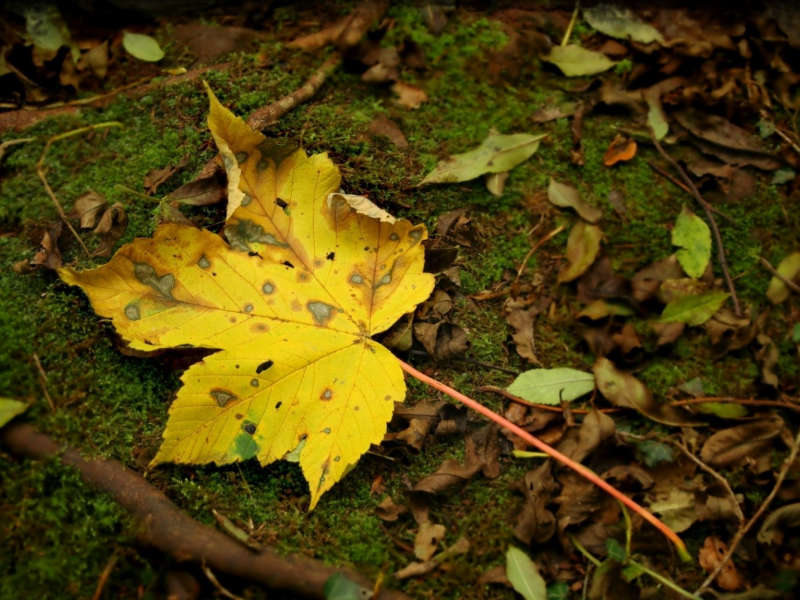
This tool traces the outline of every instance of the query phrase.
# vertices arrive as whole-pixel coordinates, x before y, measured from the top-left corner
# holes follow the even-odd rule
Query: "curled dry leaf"
[[[93,190],[90,190],[78,198],[77,198],[71,210],[67,215],[67,219],[79,219],[81,228],[93,228],[102,215],[108,205],[108,201],[101,195]]]
[[[728,550],[727,545],[719,538],[715,536],[710,536],[706,538],[703,546],[699,552],[699,561],[702,568],[707,572],[712,572],[721,562]],[[735,591],[741,588],[743,584],[742,580],[731,558],[723,567],[716,579],[717,585],[722,589],[728,591]]]
[[[634,275],[631,280],[632,292],[635,299],[641,302],[647,301],[657,297],[660,288],[663,282],[667,280],[678,279],[683,277],[684,273],[678,262],[676,254],[667,258],[657,261],[643,268]]]
[[[409,510],[406,506],[396,504],[390,496],[385,497],[375,509],[375,514],[382,520],[388,522],[395,522],[400,516]]]
[[[701,460],[713,467],[726,467],[738,463],[746,458],[754,458],[771,450],[773,439],[778,436],[784,425],[783,419],[778,414],[769,418],[757,420],[722,430],[714,434],[706,441],[701,450],[700,455]]]
[[[443,563],[457,555],[467,553],[470,548],[470,544],[466,538],[461,537],[451,546],[429,560],[430,561],[412,563],[406,567],[398,571],[394,575],[395,579],[403,579],[411,577],[424,575],[431,572]]]
[[[189,162],[190,155],[186,153],[176,165],[169,165],[162,169],[151,169],[144,177],[144,187],[145,191],[149,196],[156,192],[158,187],[167,181],[184,166]]]
[[[620,162],[625,162],[630,160],[635,157],[637,150],[637,145],[634,139],[621,135],[617,135],[606,151],[603,157],[603,161],[604,165],[610,167]]]
[[[96,235],[100,236],[101,240],[97,248],[93,251],[92,256],[106,257],[111,255],[113,249],[116,244],[126,232],[128,224],[128,218],[123,206],[121,203],[116,203],[104,212],[94,231]]]
[[[34,256],[30,263],[30,267],[34,268],[40,265],[52,269],[59,269],[62,265],[62,260],[58,244],[58,240],[61,234],[62,228],[62,222],[58,221],[48,225],[41,240],[39,249]]]
[[[534,324],[536,316],[547,309],[551,303],[551,298],[541,298],[528,308],[514,300],[509,300],[504,307],[508,324],[513,330],[511,337],[515,345],[518,354],[532,363],[539,364],[535,353]]]
[[[778,363],[779,357],[779,353],[777,348],[770,337],[765,334],[759,334],[756,338],[756,342],[760,347],[755,354],[756,362],[760,366],[762,375],[762,382],[767,385],[776,388],[779,386],[779,380],[774,370]]]
[[[593,453],[600,447],[601,443],[613,436],[616,430],[615,422],[611,417],[593,408],[585,417],[578,432],[577,440],[567,448],[563,443],[559,446],[559,450],[577,462],[581,462]]]
[[[428,434],[440,422],[442,409],[445,405],[445,401],[433,401],[423,400],[410,407],[403,405],[398,406],[394,411],[395,418],[402,418],[408,420],[408,428],[399,432],[386,434],[384,441],[401,441],[418,451],[420,451]]]
[[[557,182],[551,178],[548,190],[548,198],[550,202],[556,206],[563,208],[572,208],[578,213],[581,218],[590,223],[595,224],[602,218],[602,211],[584,201],[576,189],[568,185]]]
[[[449,360],[466,352],[472,347],[465,330],[459,326],[448,322],[441,321],[435,324],[425,323],[414,323],[414,333],[416,338],[423,346],[432,358],[438,361]]]
[[[329,194],[327,201],[330,208],[344,201],[358,213],[368,216],[383,222],[393,224],[398,220],[384,210],[380,208],[367,198],[363,196],[339,193]]]
[[[568,238],[566,256],[568,263],[562,267],[558,275],[558,282],[569,282],[583,275],[595,260],[599,253],[603,235],[602,230],[595,225],[590,225],[580,220],[571,230]]]
[[[594,371],[598,388],[605,398],[615,406],[635,409],[645,416],[653,420],[666,425],[677,426],[697,425],[698,423],[687,410],[667,404],[661,404],[655,401],[646,386],[630,374],[622,372],[608,359],[601,357],[595,362]]]
[[[549,459],[537,467],[527,472],[523,478],[512,485],[512,489],[519,491],[524,496],[524,503],[516,518],[514,526],[514,533],[517,538],[526,544],[536,543],[541,544],[552,538],[556,530],[556,520],[552,512],[546,508],[553,492],[558,488],[551,472],[552,464]]]
[[[181,186],[172,192],[167,196],[166,200],[192,206],[205,206],[218,203],[226,197],[227,187],[226,175],[221,171],[216,171],[214,174],[208,177],[197,179]]]
[[[800,526],[800,503],[793,503],[781,507],[774,511],[766,518],[759,531],[758,536],[758,541],[763,544],[782,544],[786,529]]]

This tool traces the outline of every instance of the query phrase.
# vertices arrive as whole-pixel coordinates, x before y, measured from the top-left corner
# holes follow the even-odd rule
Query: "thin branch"
[[[519,376],[521,374],[519,372],[514,370],[503,367],[498,366],[488,363],[465,357],[455,357],[451,360],[473,364],[489,369],[494,370],[515,376]]]
[[[691,190],[687,186],[676,179],[661,167],[649,160],[645,162],[652,168],[651,169],[655,172],[663,177],[680,189],[689,194],[693,195]],[[708,204],[709,209],[726,220],[731,223],[735,223],[735,221],[728,215],[720,211],[712,205]]]
[[[575,3],[575,7],[566,31],[561,43],[561,46],[566,46],[568,43],[572,33],[575,23],[577,19],[580,4],[579,0]]]
[[[119,558],[117,552],[115,551],[110,558],[101,574],[94,594],[91,600],[100,600],[102,596],[103,590]]]
[[[608,493],[634,511],[660,531],[675,545],[682,560],[687,561],[691,560],[685,545],[679,537],[656,517],[638,504],[602,479],[595,473],[533,436],[528,432],[472,399],[442,383],[428,376],[398,359],[401,368],[415,378],[448,395],[499,424],[521,438],[526,442],[573,470]]]
[[[745,517],[737,500],[735,494],[730,485],[727,479],[695,456],[688,448],[678,441],[671,440],[667,440],[683,452],[683,454],[721,483],[729,495],[736,518],[740,527],[745,523]]]
[[[51,409],[55,413],[56,411],[56,407],[47,387],[47,375],[42,366],[38,356],[36,353],[32,353],[32,358],[40,376],[40,384],[46,399]]]
[[[562,407],[531,402],[514,395],[504,389],[493,386],[484,386],[479,388],[479,391],[495,393],[503,396],[514,402],[524,405],[543,410],[553,412],[563,413]],[[581,409],[571,408],[572,414],[587,414],[592,411],[585,409]],[[597,409],[603,413],[615,413],[620,412],[620,408],[611,408],[607,409]]]
[[[119,122],[103,122],[74,130],[51,137],[46,143],[41,156],[36,166],[36,171],[38,176],[55,206],[63,223],[66,225],[85,252],[88,257],[92,255],[77,232],[68,220],[64,211],[48,182],[45,175],[44,162],[46,156],[49,149],[54,142],[70,137],[99,129],[113,127],[123,127],[123,124]]]
[[[203,561],[202,570],[208,579],[221,595],[232,600],[244,600],[241,597],[234,594],[221,585],[217,578],[211,569]]]
[[[797,457],[800,449],[800,432],[798,432],[789,455],[784,462],[779,473],[774,486],[772,490],[755,514],[744,526],[740,527],[729,546],[728,550],[724,556],[700,587],[696,591],[698,594],[707,588],[712,584],[734,553],[742,539],[767,509],[777,494],[791,466]]]
[[[759,257],[759,260],[764,267],[774,276],[782,282],[790,289],[796,293],[800,295],[800,286],[799,286],[781,274],[763,257]]]
[[[734,311],[737,317],[740,317],[742,313],[739,301],[729,271],[720,232],[712,213],[712,208],[703,198],[691,179],[677,162],[664,150],[651,127],[648,126],[648,130],[656,148],[663,158],[668,161],[679,174],[690,190],[696,201],[701,205],[705,212],[715,238],[717,247],[718,259],[728,288],[734,305]]]
[[[795,412],[800,413],[800,405],[796,405],[788,402],[768,400],[744,399],[739,399],[720,397],[705,397],[703,398],[689,399],[673,401],[669,403],[674,406],[684,406],[709,403],[736,404],[750,406],[784,408]]]
[[[525,268],[526,268],[528,261],[537,250],[545,243],[560,233],[565,230],[565,225],[561,225],[546,235],[537,242],[526,255],[518,271],[516,278],[512,287],[517,285]]]

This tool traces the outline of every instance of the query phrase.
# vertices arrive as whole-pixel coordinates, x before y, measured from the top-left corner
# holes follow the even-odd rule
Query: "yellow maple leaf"
[[[434,284],[432,275],[423,273],[425,228],[402,220],[390,223],[360,213],[338,192],[341,175],[325,153],[309,157],[301,148],[279,145],[253,130],[218,102],[210,90],[209,125],[229,172],[231,211],[222,237],[211,232],[173,224],[160,225],[152,239],[139,239],[121,248],[111,261],[100,268],[79,272],[65,267],[58,271],[64,281],[84,289],[97,313],[108,318],[135,350],[148,350],[189,345],[220,350],[189,368],[182,377],[183,385],[170,410],[162,446],[152,463],[229,463],[256,457],[263,465],[282,458],[304,441],[299,461],[311,490],[311,507],[351,468],[371,444],[381,442],[396,401],[404,400],[405,386],[398,362],[388,350],[371,339],[430,295]]]

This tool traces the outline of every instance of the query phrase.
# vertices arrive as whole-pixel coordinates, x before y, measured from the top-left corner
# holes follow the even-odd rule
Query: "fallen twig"
[[[713,216],[713,211],[711,206],[702,197],[697,188],[684,170],[662,147],[651,127],[648,126],[648,130],[656,148],[663,158],[668,161],[681,176],[685,183],[691,191],[691,194],[704,210],[714,235],[717,247],[718,259],[721,268],[734,305],[734,311],[737,317],[741,316],[741,309],[737,294],[729,271],[720,232]]]
[[[695,594],[700,594],[712,584],[734,553],[742,539],[767,509],[778,492],[788,472],[798,455],[800,448],[800,432],[798,432],[789,455],[784,461],[773,488],[770,493],[765,499],[758,510],[748,522],[740,527],[730,544],[727,552],[706,579],[697,590]]]
[[[763,257],[759,257],[759,260],[764,267],[774,276],[782,282],[791,290],[800,295],[800,286],[799,286],[781,274]]]
[[[40,376],[40,384],[46,399],[52,411],[56,413],[56,408],[52,398],[47,387],[47,375],[42,366],[39,358],[37,354],[33,352],[32,358]]]
[[[448,395],[492,420],[521,438],[526,442],[573,470],[606,492],[638,514],[666,536],[675,546],[681,559],[685,561],[692,560],[685,545],[678,535],[652,514],[630,498],[624,495],[593,472],[530,434],[526,431],[474,400],[417,370],[406,363],[398,359],[399,364],[404,371],[424,383]]]
[[[540,239],[525,256],[519,269],[513,285],[512,284],[512,289],[517,285],[526,266],[528,261],[537,250],[545,243],[560,233],[565,229],[565,225],[561,225]]]
[[[47,435],[38,433],[28,424],[12,424],[0,430],[0,441],[12,454],[32,458],[59,456],[62,462],[77,469],[85,481],[96,488],[111,495],[114,500],[140,521],[137,531],[139,540],[144,544],[158,549],[180,562],[204,564],[222,573],[309,598],[324,599],[323,587],[328,578],[336,572],[343,572],[349,578],[370,589],[373,583],[348,569],[337,569],[317,560],[296,556],[281,556],[269,548],[257,553],[240,544],[222,532],[193,520],[137,473],[115,460],[107,459],[85,460],[76,449],[60,445]],[[376,600],[410,600],[404,593],[382,589]]]
[[[99,578],[97,587],[91,600],[99,600],[102,598],[103,590],[111,573],[113,570],[120,556],[115,551],[107,563]]]

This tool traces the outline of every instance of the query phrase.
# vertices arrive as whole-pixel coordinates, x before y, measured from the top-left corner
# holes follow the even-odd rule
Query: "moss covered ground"
[[[267,135],[299,138],[309,152],[328,152],[341,169],[347,191],[366,194],[383,207],[434,228],[439,214],[470,205],[480,240],[473,248],[462,248],[458,262],[466,294],[491,288],[517,269],[530,247],[528,232],[540,220],[536,201],[552,176],[576,186],[586,200],[604,211],[603,228],[616,268],[627,274],[671,253],[670,227],[688,198],[653,173],[645,161],[658,155],[644,144],[635,160],[609,170],[600,159],[626,117],[590,113],[584,124],[585,167],[575,167],[569,162],[570,124],[566,119],[535,126],[530,119],[535,109],[564,99],[564,79],[530,61],[515,80],[492,84],[482,73],[489,56],[508,41],[500,26],[479,14],[459,13],[438,37],[428,33],[416,9],[397,7],[390,14],[397,22],[388,42],[411,38],[425,50],[429,71],[405,78],[426,90],[431,99],[413,112],[396,106],[388,89],[366,86],[355,73],[336,71],[316,98],[285,116]],[[117,184],[141,191],[144,174],[189,156],[189,164],[163,187],[165,193],[191,179],[214,152],[204,120],[208,104],[199,80],[130,97],[121,95],[101,109],[50,119],[2,139],[36,136],[36,141],[11,148],[0,168],[0,394],[33,403],[23,420],[90,455],[112,457],[143,472],[156,452],[172,398],[179,386],[179,361],[126,356],[118,349],[111,325],[96,317],[82,293],[61,283],[55,273],[43,269],[23,276],[11,270],[14,262],[31,257],[43,227],[57,215],[34,170],[47,137],[97,123],[119,120],[125,127],[66,139],[53,145],[46,160],[49,183],[65,207],[89,188],[125,205],[130,224],[122,243],[154,232],[156,206],[118,189]],[[464,440],[445,437],[394,463],[370,454],[308,514],[308,489],[297,466],[281,462],[262,469],[255,461],[227,467],[161,466],[148,474],[149,480],[195,519],[211,524],[213,508],[242,524],[252,520],[264,540],[287,552],[295,552],[354,567],[372,578],[399,569],[411,559],[400,547],[414,544],[409,522],[383,524],[373,512],[386,493],[399,500],[407,486],[435,469],[443,459],[463,455]],[[164,559],[135,550],[133,525],[107,497],[86,487],[77,475],[53,461],[17,460],[0,449],[0,580],[0,598],[90,598],[112,551],[121,557],[106,586],[106,598],[163,598]],[[443,494],[433,513],[447,528],[446,544],[465,534],[475,551],[454,560],[445,572],[398,585],[416,598],[511,598],[513,593],[500,587],[474,587],[478,574],[501,562],[513,537],[506,515],[516,500],[507,485],[525,472],[525,465],[503,457],[501,478],[488,482],[479,476],[457,494]],[[763,305],[768,276],[757,264],[759,254],[777,263],[795,243],[774,185],[760,178],[756,194],[725,207],[735,223],[720,222],[733,274],[742,297],[755,315]],[[230,68],[210,71],[205,77],[221,101],[242,117],[296,89],[322,60],[285,48],[280,28],[261,51],[277,58],[265,69],[253,55],[234,55]],[[540,132],[549,134],[535,157],[513,170],[501,199],[488,194],[481,181],[426,188],[412,188],[442,157],[477,146],[492,126],[503,133]],[[708,339],[700,334],[683,337],[668,360],[650,362],[639,375],[659,398],[678,382],[702,375],[707,391],[747,395],[758,373],[754,361],[740,354],[712,364]],[[508,332],[499,300],[458,306],[454,319],[470,331],[473,359],[519,371],[528,367],[506,344]],[[543,365],[585,367],[592,362],[571,328],[568,312],[559,309],[537,327],[537,346]],[[482,385],[508,385],[510,375],[453,361],[447,364],[422,363],[441,379],[499,409],[499,399],[477,392]],[[405,133],[410,149],[401,152],[384,137],[368,141],[361,134],[380,113],[391,117]],[[65,261],[85,268],[103,261],[86,261],[67,232],[60,238]],[[223,214],[214,207],[188,210],[198,224],[218,231]],[[610,190],[621,190],[630,213],[627,223],[617,217],[607,199]],[[777,336],[785,376],[798,373],[785,336]],[[46,386],[58,410],[52,412],[44,400],[35,354],[47,376]],[[434,396],[431,391],[416,383],[409,386],[409,403]],[[291,8],[280,8],[280,22],[288,27],[302,20]],[[539,232],[569,223],[569,217],[552,213]],[[561,234],[548,245],[549,255],[563,253],[567,234]],[[386,485],[385,494],[370,494],[372,482],[380,474]],[[798,206],[783,198],[783,207],[796,217]],[[244,597],[267,597],[259,590],[247,589]],[[539,258],[532,258],[529,273],[537,269]],[[168,43],[168,29],[155,34]]]

